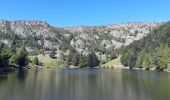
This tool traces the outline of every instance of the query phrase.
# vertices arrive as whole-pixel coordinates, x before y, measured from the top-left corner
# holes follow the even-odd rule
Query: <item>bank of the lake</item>
[[[43,64],[41,65],[36,65],[32,63],[28,63],[30,64],[23,69],[27,69],[25,70],[29,69],[50,69],[48,68],[56,69],[83,69],[78,67],[80,66],[75,66],[71,65],[68,67],[67,67],[61,63],[64,63],[56,59],[50,58],[49,56],[43,55],[38,55],[36,56],[29,56],[29,58],[31,61],[32,62],[34,61],[32,60],[36,57],[38,57],[39,61]],[[97,66],[99,67],[93,67],[96,69],[102,69],[100,70],[105,69],[120,70],[140,70],[144,71],[142,70],[153,71],[159,71],[170,72],[170,68],[167,68],[163,70],[161,70],[157,68],[152,68],[148,69],[142,68],[136,68],[138,67],[131,68],[127,66],[122,65],[120,59],[120,55],[119,57],[108,62],[104,64]],[[2,74],[14,71],[18,69],[19,68],[11,67],[2,67],[4,68],[0,68],[0,73]],[[86,68],[88,69],[90,68],[86,67],[85,66],[85,70]]]
[[[37,66],[32,63],[31,63],[28,65],[32,68],[36,67],[41,68],[58,68],[62,67],[63,62],[57,59],[50,58],[48,55],[39,55],[35,56],[29,56],[29,58],[31,61],[32,62],[34,61],[32,60],[36,57],[38,57],[39,62],[43,64],[41,66]]]
[[[106,69],[114,69],[118,70],[116,69],[121,70],[125,70],[123,69],[128,70],[140,70],[155,71],[159,71],[170,72],[170,68],[161,69],[157,67],[153,67],[148,69],[149,68],[139,68],[137,67],[131,68],[128,66],[124,66],[121,62],[120,60],[121,56],[119,56],[119,57],[108,62],[104,64],[100,65],[101,66],[97,68]]]
[[[3,74],[11,72],[17,69],[10,67],[6,67],[8,68],[0,68],[0,74]]]

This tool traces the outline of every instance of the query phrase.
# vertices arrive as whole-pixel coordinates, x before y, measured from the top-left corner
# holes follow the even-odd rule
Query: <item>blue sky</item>
[[[169,21],[170,19],[170,0],[0,0],[0,19],[15,20],[39,20],[46,21],[50,24],[55,26],[64,27],[68,26],[87,25],[100,25],[116,23],[133,22],[140,22],[157,21],[155,22]]]

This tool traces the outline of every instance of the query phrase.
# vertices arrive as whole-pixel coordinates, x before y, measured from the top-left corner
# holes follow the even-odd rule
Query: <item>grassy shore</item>
[[[62,62],[56,59],[53,59],[47,56],[39,55],[37,55],[39,61],[42,63],[44,69],[45,68],[52,68],[50,67],[55,68],[59,68],[62,63]],[[28,57],[32,60],[31,61],[33,61],[33,59],[37,56],[30,56]],[[30,64],[31,66],[33,65],[31,64]]]
[[[101,68],[109,68],[120,69],[124,69],[125,67],[121,64],[120,57],[119,55],[119,57],[106,63],[101,65]]]

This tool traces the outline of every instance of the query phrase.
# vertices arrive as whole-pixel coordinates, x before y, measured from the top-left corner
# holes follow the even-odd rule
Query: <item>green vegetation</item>
[[[49,55],[49,57],[54,58],[55,58],[55,52],[56,51],[52,50]]]
[[[84,56],[81,54],[79,58],[79,67],[82,68],[87,66],[86,61],[86,56]]]
[[[0,67],[6,67],[11,64],[9,64],[9,59],[11,58],[11,54],[13,54],[9,51],[11,50],[4,50],[0,52]]]
[[[38,59],[38,57],[35,57],[33,60],[33,64],[38,65],[40,65],[40,63]]]
[[[143,40],[136,41],[130,45],[126,47],[124,47],[122,54],[121,60],[122,64],[126,66],[130,66],[131,68],[135,67],[149,69],[154,67],[160,70],[162,70],[166,68],[170,67],[170,22],[168,22],[164,24],[155,29],[147,36],[142,39]]]
[[[38,60],[44,68],[50,67],[54,67],[52,68],[57,67],[55,68],[61,67],[59,66],[63,63],[62,62],[56,59],[54,59],[44,55],[39,55],[35,56],[29,56],[29,58],[33,63],[35,59],[37,56]],[[63,65],[63,67],[64,67],[64,66]]]
[[[111,35],[109,30],[97,31],[95,29],[91,30],[87,30],[88,38],[84,39],[83,37],[78,38],[80,34],[76,33],[72,33],[65,31],[61,29],[53,28],[50,29],[51,34],[46,36],[39,35],[33,31],[26,33],[22,35],[14,34],[7,24],[7,32],[0,32],[0,38],[3,42],[0,42],[0,67],[10,67],[8,66],[17,67],[26,67],[29,63],[28,54],[31,60],[34,65],[40,65],[42,64],[47,67],[59,66],[61,63],[65,66],[75,66],[81,68],[86,67],[90,67],[90,68],[98,66],[102,64],[103,67],[123,66],[128,66],[131,68],[137,67],[138,68],[146,68],[144,69],[156,68],[162,70],[169,67],[170,69],[170,22],[168,22],[154,29],[149,35],[138,41],[134,41],[133,43],[128,46],[123,47],[119,49],[115,49],[110,40],[114,40],[118,42],[124,43],[125,39],[121,37],[117,38]],[[78,39],[82,40],[82,44],[85,47],[78,46],[78,48],[83,49],[88,52],[83,52],[81,53],[76,51],[74,47],[78,45],[73,44],[73,48],[70,44],[71,40],[72,41],[80,40]],[[124,29],[125,35],[127,32],[131,36],[136,36],[140,33],[140,30],[136,30],[132,33],[128,30]],[[55,56],[56,51],[61,51],[60,57],[56,54]],[[28,47],[29,53],[26,51],[25,46]],[[41,25],[31,27],[42,27]],[[49,48],[47,47],[50,42],[53,45],[49,45]],[[152,30],[149,27],[148,30]],[[44,56],[39,56],[42,54]],[[31,57],[30,55],[35,55]],[[121,60],[122,66],[120,63]],[[98,56],[95,55],[98,54]]]
[[[87,62],[86,62],[88,67],[92,68],[99,65],[100,62],[94,52],[90,52],[87,57]]]
[[[41,45],[39,45],[37,41],[40,39],[40,38],[35,35],[36,34],[30,35],[28,35],[24,37],[18,35],[13,33],[4,33],[0,32],[0,39],[13,40],[11,42],[11,46],[15,41],[15,46],[20,48],[21,47],[24,45],[24,46],[28,46],[34,48],[38,48],[38,49],[42,48]]]
[[[119,69],[123,68],[123,66],[121,62],[120,61],[120,57],[121,59],[120,55],[119,57],[110,61],[106,63],[101,65],[101,68],[114,68],[118,69],[121,68]]]
[[[29,61],[28,58],[28,53],[26,49],[24,48],[26,47],[22,47],[21,50],[19,50],[18,54],[16,56],[16,61],[15,59],[16,63],[15,64],[21,67],[23,67],[27,66],[29,62],[27,61]],[[15,57],[14,56],[14,58],[15,58]]]
[[[12,67],[17,67],[21,68],[27,66],[29,61],[28,58],[28,54],[25,48],[26,47],[23,47],[16,52],[14,52],[15,50],[13,51],[12,49],[8,48],[6,48],[1,51],[0,52],[0,66],[1,68]]]
[[[77,66],[81,68],[86,67],[90,67],[90,68],[98,66],[100,61],[98,59],[95,53],[93,52],[91,52],[86,56],[82,54],[80,54],[77,52],[76,51],[76,50],[72,48],[70,51],[69,55],[65,58],[67,58],[67,62],[66,62],[68,67],[69,66],[71,65],[72,66]]]

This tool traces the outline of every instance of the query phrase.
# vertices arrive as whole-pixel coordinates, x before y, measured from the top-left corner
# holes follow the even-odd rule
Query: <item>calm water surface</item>
[[[0,75],[0,100],[170,100],[170,73],[162,72],[135,71],[125,70],[124,71],[118,70],[99,70],[95,69],[91,70],[87,69],[72,70],[70,69],[64,70],[48,69],[43,70],[30,70],[26,72],[21,72],[13,73],[6,75]]]

